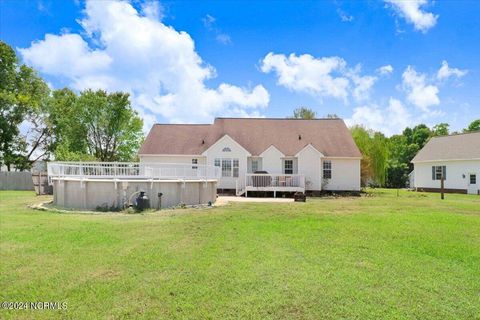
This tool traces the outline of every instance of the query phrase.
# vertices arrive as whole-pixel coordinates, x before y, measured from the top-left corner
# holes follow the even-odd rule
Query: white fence
[[[128,178],[151,179],[182,179],[186,180],[199,179],[218,179],[220,176],[220,171],[218,167],[195,164],[145,163],[121,162],[50,162],[48,165],[48,174],[49,178],[62,177],[89,178],[115,178],[124,179]]]

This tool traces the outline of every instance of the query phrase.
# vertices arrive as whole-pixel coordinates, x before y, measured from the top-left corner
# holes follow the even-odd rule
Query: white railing
[[[245,183],[245,187],[262,188],[277,188],[279,189],[283,187],[286,188],[305,188],[305,176],[297,174],[246,174]]]
[[[236,195],[239,196],[243,195],[245,192],[245,181],[242,179],[237,179],[236,182]]]
[[[60,177],[93,178],[131,178],[154,179],[218,179],[220,176],[220,171],[218,167],[196,164],[158,163],[141,163],[119,162],[50,162],[47,167],[49,178]]]

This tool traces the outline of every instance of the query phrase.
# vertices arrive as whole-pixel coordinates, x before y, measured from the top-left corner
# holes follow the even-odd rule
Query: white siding
[[[214,165],[215,158],[222,158],[239,159],[239,177],[221,177],[218,183],[218,188],[223,189],[236,189],[236,179],[245,179],[245,174],[247,170],[247,156],[249,156],[248,152],[244,148],[231,138],[229,136],[225,135],[207,150],[203,153],[205,154],[207,159],[207,165]],[[223,151],[224,148],[228,148],[232,151],[227,152]]]
[[[150,156],[140,155],[140,161],[144,163],[152,162],[163,163],[185,163],[190,164],[193,158],[198,159],[198,164],[214,165],[214,158],[222,158],[239,159],[239,177],[221,177],[218,183],[218,188],[227,189],[235,189],[237,179],[244,179],[246,171],[249,166],[247,159],[251,159],[249,153],[240,145],[228,136],[224,136],[201,155],[195,156],[191,155],[187,156],[181,155],[160,155]],[[360,159],[338,159],[332,158],[332,178],[325,187],[325,190],[360,190]],[[313,148],[308,147],[299,152],[294,162],[295,166],[295,172],[305,175],[306,183],[306,190],[322,190],[322,179],[323,171],[321,154]],[[282,173],[283,161],[285,157],[278,149],[272,146],[263,152],[259,158],[261,164],[261,168],[269,173]],[[230,152],[222,151],[226,147],[230,148]]]
[[[261,154],[262,158],[262,160],[263,170],[267,171],[269,173],[282,173],[282,159],[284,156],[278,149],[272,146],[271,146]]]
[[[298,173],[304,175],[306,184],[306,190],[321,190],[321,158],[319,152],[312,147],[307,147],[300,152],[297,159],[298,165]]]
[[[430,162],[414,163],[414,179],[416,188],[440,188],[440,180],[432,180],[432,166],[446,166],[446,177],[444,187],[448,189],[461,189],[466,190],[469,182],[469,174],[473,173],[477,174],[477,185],[479,185],[480,175],[480,160],[465,160],[461,161],[446,161]]]
[[[352,191],[360,191],[360,159],[346,159],[324,158],[324,160],[331,160],[332,166],[332,179],[329,179],[327,184],[324,186],[324,190]],[[323,175],[323,167],[322,169],[322,177]]]

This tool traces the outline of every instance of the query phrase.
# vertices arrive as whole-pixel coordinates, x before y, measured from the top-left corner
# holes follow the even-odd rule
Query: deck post
[[[274,198],[276,198],[276,190],[274,190]]]

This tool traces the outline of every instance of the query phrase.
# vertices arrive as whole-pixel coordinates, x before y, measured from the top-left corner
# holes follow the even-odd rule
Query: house
[[[153,126],[139,152],[140,163],[189,163],[193,168],[198,164],[213,165],[220,168],[221,172],[217,187],[234,191],[239,195],[254,191],[273,191],[274,195],[278,192],[317,192],[323,190],[348,191],[360,191],[360,166],[361,154],[343,120],[339,119],[316,119],[312,120],[294,119],[248,118],[216,118],[213,124],[157,124]]]
[[[416,190],[427,191],[439,191],[441,186],[441,179],[444,178],[444,188],[445,192],[450,192],[476,194],[480,194],[480,132],[474,132],[447,136],[435,137],[431,138],[412,160],[414,165],[413,178],[413,185]]]

